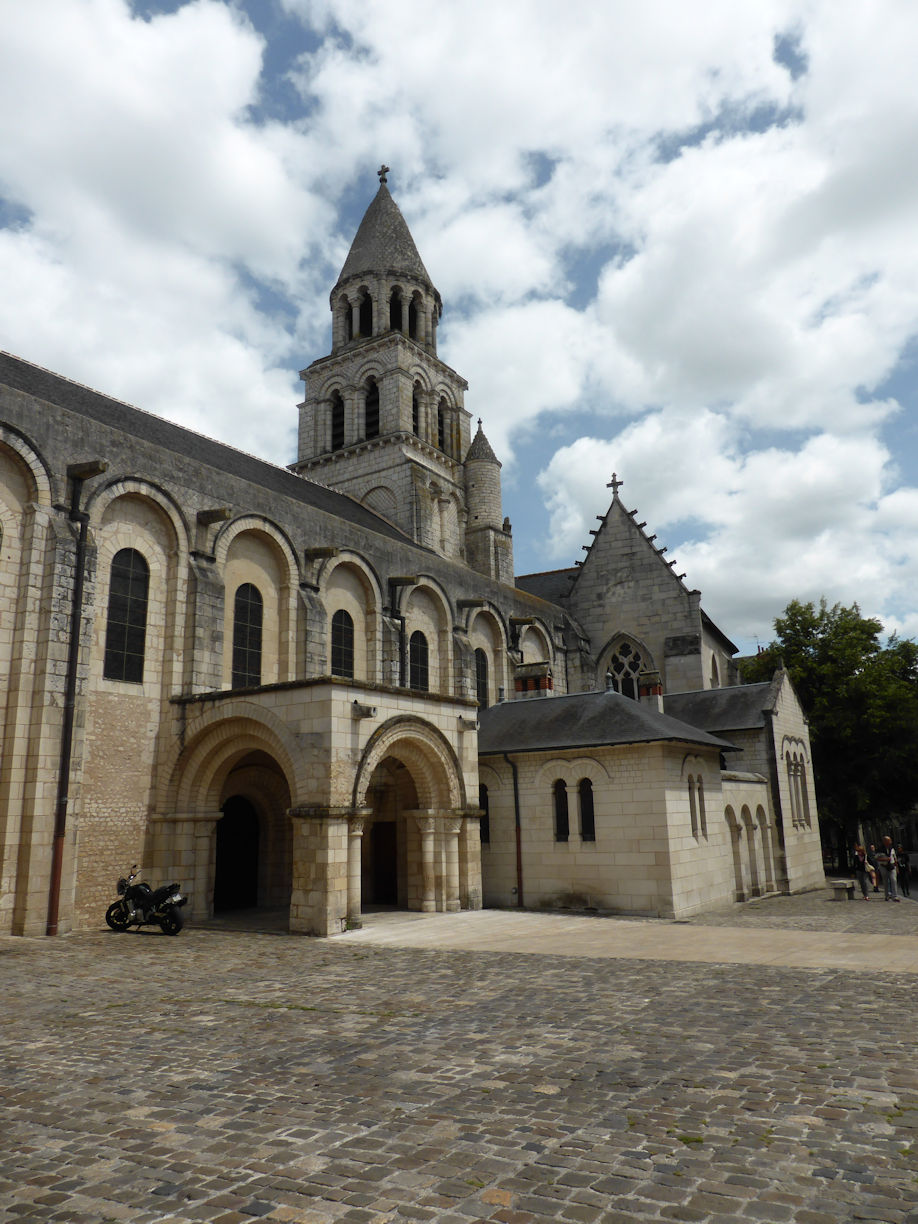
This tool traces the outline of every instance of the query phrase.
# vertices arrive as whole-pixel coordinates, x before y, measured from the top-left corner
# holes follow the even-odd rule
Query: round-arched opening
[[[413,777],[405,764],[393,756],[388,756],[378,764],[372,775],[367,792],[367,803],[371,810],[363,837],[361,871],[362,908],[396,907],[412,908],[413,895],[417,890],[416,872],[409,870],[409,862],[417,862],[419,837],[416,821],[404,813],[418,808],[418,793]]]
[[[216,827],[216,851],[214,893],[214,912],[255,908],[258,904],[260,826],[257,813],[252,803],[242,795],[234,795],[225,802],[222,808],[223,814]]]

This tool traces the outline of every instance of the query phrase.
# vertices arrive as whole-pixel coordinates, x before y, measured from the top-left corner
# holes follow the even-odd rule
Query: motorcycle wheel
[[[130,924],[130,917],[122,902],[118,901],[109,906],[105,914],[105,920],[108,926],[114,931],[121,932],[127,930]]]
[[[166,913],[160,921],[160,926],[163,933],[167,935],[177,935],[182,929],[183,925],[183,919],[181,913],[173,909]]]

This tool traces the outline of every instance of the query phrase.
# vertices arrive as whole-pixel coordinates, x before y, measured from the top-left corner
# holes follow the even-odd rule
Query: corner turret
[[[484,433],[479,419],[477,432],[467,452],[464,465],[467,513],[466,550],[468,563],[478,571],[507,583],[513,583],[513,565],[512,538],[509,520],[503,519],[500,475],[501,465]]]

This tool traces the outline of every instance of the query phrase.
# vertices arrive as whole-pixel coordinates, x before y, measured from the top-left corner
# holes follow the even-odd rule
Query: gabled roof
[[[528,752],[584,748],[665,741],[699,745],[725,751],[734,750],[732,745],[700,729],[615,692],[603,691],[552,697],[520,699],[501,703],[481,711],[479,715],[478,755],[491,755],[507,752]]]
[[[358,526],[402,542],[414,543],[396,527],[347,495],[333,491],[278,466],[181,427],[152,414],[102,394],[8,353],[0,351],[0,384],[95,421],[132,438],[172,452],[187,462],[212,468],[312,507]]]
[[[433,287],[405,220],[385,184],[381,183],[378,192],[370,204],[359,226],[335,287],[354,276],[377,273],[401,273]]]
[[[675,718],[713,733],[762,728],[765,724],[765,714],[774,711],[781,672],[773,681],[680,693],[667,693],[664,698],[665,711]]]

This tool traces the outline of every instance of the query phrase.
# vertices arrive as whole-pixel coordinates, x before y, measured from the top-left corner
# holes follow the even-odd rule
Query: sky
[[[745,651],[772,640],[774,619],[791,599],[854,603],[902,636],[918,637],[918,84],[918,8],[912,0],[604,0],[440,0],[31,0],[0,0],[0,348],[281,465],[294,460],[300,369],[330,351],[329,295],[385,161],[390,187],[444,303],[438,355],[470,382],[465,403],[502,460],[504,512],[512,519],[517,573],[565,567],[580,557],[617,472],[625,506],[636,509],[717,624]]]

